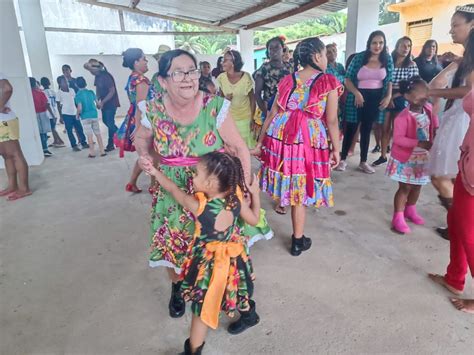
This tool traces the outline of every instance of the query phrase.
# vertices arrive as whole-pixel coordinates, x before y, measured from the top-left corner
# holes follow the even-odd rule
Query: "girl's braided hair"
[[[317,70],[324,71],[316,65],[313,60],[313,55],[317,53],[321,53],[325,49],[325,45],[320,39],[316,37],[312,37],[303,40],[297,45],[293,55],[294,63],[294,70],[297,72],[300,64],[303,68],[308,65]]]
[[[239,199],[237,195],[237,188],[239,187],[243,194],[249,192],[245,182],[243,169],[239,158],[232,156],[228,153],[216,152],[210,152],[201,157],[201,161],[205,166],[209,174],[217,177],[219,184],[219,192],[226,193],[226,209],[232,209],[239,203]]]

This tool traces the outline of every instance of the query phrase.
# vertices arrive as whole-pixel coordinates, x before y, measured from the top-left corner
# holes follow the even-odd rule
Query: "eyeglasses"
[[[172,78],[173,82],[179,82],[183,81],[186,77],[187,76],[192,80],[196,80],[200,78],[201,74],[201,70],[199,69],[194,69],[187,72],[180,71],[176,71],[172,72],[169,76]]]

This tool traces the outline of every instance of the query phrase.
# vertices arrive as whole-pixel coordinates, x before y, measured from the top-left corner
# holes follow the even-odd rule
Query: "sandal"
[[[13,193],[14,192],[16,191],[14,190],[12,190],[8,188],[4,190],[1,190],[0,193],[0,197],[5,196],[7,196]]]
[[[107,153],[104,153],[100,155],[102,157],[107,156]]]
[[[88,157],[89,158],[94,158],[97,156],[89,154]]]
[[[136,185],[128,183],[126,186],[125,190],[128,192],[136,193],[140,193],[143,191],[136,186]]]
[[[277,214],[284,215],[288,212],[287,211],[285,207],[280,205],[276,205],[274,209],[274,210]]]
[[[32,195],[32,193],[31,191],[24,193],[19,193],[16,191],[12,193],[7,197],[8,202],[9,201],[14,201],[28,196]]]

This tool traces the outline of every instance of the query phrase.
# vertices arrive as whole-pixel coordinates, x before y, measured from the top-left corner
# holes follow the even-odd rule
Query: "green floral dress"
[[[194,193],[192,179],[195,165],[200,157],[210,152],[224,149],[224,143],[218,132],[220,126],[226,118],[231,103],[221,97],[204,94],[202,108],[198,116],[191,125],[182,125],[174,121],[166,114],[162,96],[157,96],[148,102],[146,115],[148,120],[142,124],[149,123],[154,135],[153,145],[155,150],[161,157],[159,169],[186,193]],[[154,190],[152,205],[151,224],[151,251],[149,263],[151,267],[161,266],[174,268],[176,272],[180,274],[189,244],[193,237],[195,226],[195,217],[188,211],[178,204],[168,192],[158,185]],[[260,220],[257,226],[251,226],[244,223],[242,219],[238,220],[248,248],[258,240],[273,238],[273,233],[269,227],[265,217],[265,212],[261,209]]]
[[[246,246],[246,242],[239,222],[239,217],[241,206],[241,199],[233,203],[229,203],[224,199],[207,200],[203,193],[196,193],[196,197],[200,203],[194,239],[190,246],[190,253],[183,267],[183,282],[181,288],[184,299],[192,303],[191,307],[194,314],[201,317],[203,321],[212,328],[216,328],[218,323],[218,315],[221,310],[232,317],[236,310],[246,311],[250,308],[249,301],[253,292],[253,270]],[[233,213],[233,223],[224,231],[218,231],[214,228],[217,217],[224,209]]]
[[[175,160],[180,158],[184,161],[197,158],[207,153],[222,149],[224,145],[223,141],[218,132],[218,119],[223,120],[227,115],[228,105],[224,105],[224,99],[220,97],[204,95],[201,112],[191,125],[181,125],[167,116],[161,96],[148,102],[147,117],[151,124],[154,136],[153,144],[155,150],[162,159],[159,167],[164,174],[178,185],[186,193],[194,193],[192,180],[194,164],[180,165],[163,163],[166,159]],[[172,267],[179,273],[183,263],[189,243],[192,239],[195,227],[195,219],[193,215],[176,202],[172,196],[159,185],[153,195],[151,222],[151,245],[150,266],[155,267],[159,266]]]

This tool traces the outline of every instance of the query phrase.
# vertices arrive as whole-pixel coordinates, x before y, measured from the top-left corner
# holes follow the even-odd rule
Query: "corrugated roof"
[[[137,9],[169,17],[173,17],[184,20],[188,20],[202,22],[203,24],[216,25],[222,20],[263,3],[268,3],[268,0],[155,0],[140,0],[138,4]],[[252,24],[284,13],[310,3],[322,4],[307,11],[257,27],[256,29],[269,29],[293,24],[299,22],[323,16],[329,13],[338,11],[347,7],[347,0],[308,1],[306,0],[283,0],[261,10],[223,25],[228,28],[240,29]],[[111,4],[130,7],[130,0],[97,0],[97,3]]]

